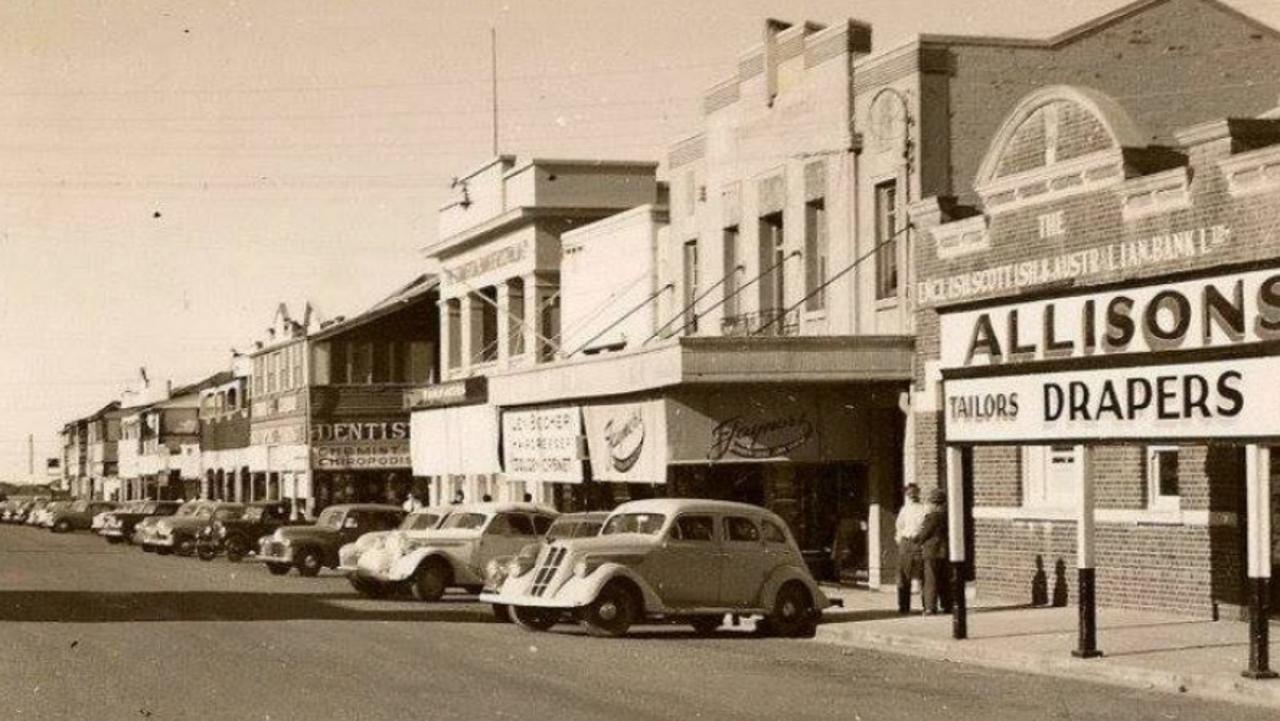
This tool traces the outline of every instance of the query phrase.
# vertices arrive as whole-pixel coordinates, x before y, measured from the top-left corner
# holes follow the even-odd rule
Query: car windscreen
[[[435,528],[441,517],[437,514],[415,513],[405,517],[399,526],[399,530],[427,530]]]
[[[665,516],[661,514],[649,513],[623,513],[611,516],[605,524],[600,535],[609,535],[625,533],[636,533],[648,535],[654,535],[660,532],[665,521]]]
[[[443,529],[477,529],[483,527],[487,517],[484,513],[471,513],[463,512],[449,515],[440,526]]]
[[[208,506],[204,506],[197,509],[194,515],[197,518],[204,519],[211,518],[214,513],[214,509]]]
[[[326,509],[319,517],[316,523],[317,526],[322,527],[337,529],[342,525],[343,513],[342,509]]]

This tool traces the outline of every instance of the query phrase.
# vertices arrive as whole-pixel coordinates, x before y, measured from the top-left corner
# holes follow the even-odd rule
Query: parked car
[[[283,526],[300,524],[304,521],[292,521],[290,503],[286,501],[266,501],[247,504],[239,515],[230,512],[216,511],[214,518],[199,531],[196,537],[196,551],[200,560],[211,560],[224,551],[228,561],[238,562],[256,550],[254,543],[260,537],[271,533]]]
[[[264,562],[272,575],[283,575],[296,566],[300,575],[308,577],[316,576],[323,567],[336,568],[339,564],[339,549],[367,532],[388,530],[396,527],[406,514],[400,507],[380,504],[340,504],[325,508],[314,524],[279,528],[273,533],[258,540],[259,551],[257,560]]]
[[[372,597],[384,597],[389,590],[380,585],[368,584],[356,574],[359,558],[363,553],[382,549],[390,536],[405,532],[430,530],[437,527],[449,512],[452,506],[424,508],[406,515],[396,529],[383,531],[373,531],[362,534],[356,541],[343,545],[339,550],[339,563],[338,570],[346,574],[353,587],[362,594]]]
[[[51,512],[46,523],[50,530],[57,533],[63,533],[75,530],[89,530],[96,514],[114,509],[118,505],[110,501],[91,501],[82,499],[70,503],[56,511]]]
[[[154,552],[160,555],[165,555],[173,551],[171,540],[165,540],[165,536],[160,532],[166,523],[168,528],[172,529],[172,521],[176,521],[184,526],[197,524],[196,515],[203,514],[206,521],[211,515],[215,502],[204,500],[190,500],[182,503],[173,514],[146,518],[137,523],[133,537],[135,545],[140,546],[144,552]],[[167,538],[172,539],[171,529]]]
[[[166,517],[174,514],[183,504],[178,501],[131,500],[123,506],[108,514],[98,532],[102,536],[110,543],[115,544],[133,541],[136,528],[143,520]]]
[[[125,507],[134,502],[130,501],[124,502],[112,502],[110,506],[99,511],[92,517],[90,529],[93,533],[97,533],[101,530],[110,514]]]
[[[175,516],[157,521],[154,527],[153,542],[159,554],[175,553],[180,556],[195,556],[197,534],[212,521],[238,519],[243,513],[245,507],[242,503],[214,501],[203,501],[193,514],[186,516]]]
[[[564,514],[555,519],[539,543],[526,544],[516,555],[496,557],[490,560],[485,566],[485,582],[482,593],[490,593],[497,592],[505,581],[509,570],[518,557],[523,557],[531,561],[536,558],[543,545],[563,539],[591,537],[599,534],[609,513],[604,511],[595,511]],[[494,616],[500,621],[505,622],[510,621],[509,610],[504,604],[493,604]]]
[[[7,523],[24,523],[28,513],[34,504],[35,499],[29,497],[25,498],[11,498],[6,501],[0,513],[0,521]]]
[[[623,636],[633,624],[647,620],[687,623],[703,634],[720,627],[726,614],[761,616],[758,630],[781,636],[811,635],[822,609],[832,604],[818,587],[785,523],[771,511],[747,504],[695,499],[653,499],[623,503],[610,515],[598,537],[560,540],[546,545],[532,562],[517,558],[499,592],[482,594],[481,601],[508,606],[516,623],[529,630],[545,630],[564,620],[579,621],[592,636]]]
[[[388,537],[382,548],[361,554],[354,575],[353,585],[376,589],[375,594],[384,594],[407,587],[418,600],[429,602],[438,601],[449,588],[459,587],[468,592],[477,593],[483,589],[485,565],[493,558],[515,555],[525,545],[536,542],[547,530],[558,515],[554,509],[529,503],[481,503],[452,506],[449,514],[435,529],[404,532]]]
[[[47,528],[51,527],[50,519],[54,513],[58,512],[71,505],[72,501],[66,500],[58,500],[49,502],[35,512],[28,520],[28,524],[39,527]]]

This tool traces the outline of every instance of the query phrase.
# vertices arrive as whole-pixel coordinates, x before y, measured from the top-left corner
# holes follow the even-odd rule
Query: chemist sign
[[[946,440],[951,443],[1088,442],[1195,439],[1251,439],[1280,437],[1280,404],[1274,402],[1280,368],[1280,270],[1251,268],[1234,273],[1117,288],[941,314],[943,401]]]

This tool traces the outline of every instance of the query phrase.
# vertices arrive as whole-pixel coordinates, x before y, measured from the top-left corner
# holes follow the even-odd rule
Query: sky
[[[885,50],[921,32],[1043,37],[1125,4],[1127,0],[690,0],[353,1],[275,0],[182,2],[5,0],[0,6],[0,481],[26,476],[28,433],[35,435],[37,472],[57,450],[59,428],[115,399],[145,365],[151,378],[188,383],[228,367],[232,348],[246,349],[266,332],[277,304],[311,302],[323,318],[358,312],[426,269],[418,249],[430,243],[450,179],[490,158],[490,27],[497,30],[500,151],[546,157],[660,159],[667,144],[697,130],[700,92],[735,71],[737,55],[758,42],[765,17],[835,23],[851,16],[873,25],[873,47]],[[1231,0],[1232,5],[1280,20],[1280,0]]]

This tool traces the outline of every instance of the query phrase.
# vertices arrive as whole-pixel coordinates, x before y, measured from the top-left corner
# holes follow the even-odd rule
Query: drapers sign
[[[582,459],[580,451],[582,432],[581,408],[575,406],[502,412],[502,423],[504,470],[510,480],[545,482],[581,482],[583,478]]]
[[[1280,436],[1280,405],[1272,400],[1280,370],[1280,356],[1272,356],[1269,341],[1280,340],[1280,269],[1252,269],[1217,276],[1142,285],[941,314],[945,431],[948,442],[1254,438]]]

